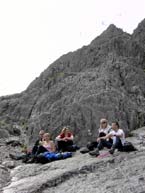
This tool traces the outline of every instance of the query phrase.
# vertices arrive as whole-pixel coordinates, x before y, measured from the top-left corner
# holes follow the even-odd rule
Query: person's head
[[[44,130],[40,130],[39,133],[39,138],[42,139],[45,132]]]
[[[100,127],[102,128],[106,128],[108,124],[108,123],[107,119],[103,118],[100,120]]]
[[[115,122],[112,122],[112,126],[111,126],[114,131],[115,129],[115,131],[119,129],[119,123],[117,121],[113,121]]]
[[[49,141],[51,137],[49,133],[45,133],[43,136],[43,140],[45,141]]]
[[[62,134],[66,134],[66,133],[70,132],[68,128],[67,127],[63,127],[62,131],[61,132]]]

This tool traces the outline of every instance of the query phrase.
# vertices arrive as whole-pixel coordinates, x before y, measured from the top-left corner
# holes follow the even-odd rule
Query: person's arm
[[[35,143],[34,146],[39,146],[39,140],[40,142],[39,138]]]
[[[97,141],[100,141],[102,139],[108,139],[112,137],[113,135],[114,134],[110,133],[105,136],[97,138]]]
[[[62,136],[60,135],[58,135],[56,138],[57,141],[60,141],[64,139],[60,137]]]
[[[55,153],[56,149],[55,145],[53,141],[51,141],[51,147],[53,153],[54,151]]]
[[[65,139],[69,140],[73,140],[74,138],[75,137],[71,134],[70,136],[65,137]]]
[[[117,133],[113,136],[121,137],[119,138],[123,137],[123,131],[119,131],[119,133]]]

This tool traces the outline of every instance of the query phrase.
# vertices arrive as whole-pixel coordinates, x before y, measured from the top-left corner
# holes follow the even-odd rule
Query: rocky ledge
[[[144,163],[145,157],[145,127],[144,127],[132,132],[132,136],[126,140],[133,142],[138,149],[138,151],[127,153],[123,152],[115,152],[114,156],[110,155],[106,157],[100,158],[96,157],[92,157],[88,154],[81,154],[78,152],[75,153],[72,158],[57,161],[42,165],[40,164],[24,164],[20,163],[20,165],[10,170],[10,176],[8,182],[2,190],[3,193],[65,193],[84,193],[88,192],[93,193],[112,193],[116,192],[125,193],[145,193],[145,167]],[[6,167],[7,166],[3,166],[4,172]],[[2,170],[1,166],[0,170]]]

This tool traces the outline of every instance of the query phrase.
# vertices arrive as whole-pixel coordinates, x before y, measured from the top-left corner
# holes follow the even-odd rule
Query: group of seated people
[[[67,127],[64,127],[61,132],[56,138],[55,142],[51,140],[51,137],[49,133],[45,133],[44,130],[40,130],[39,134],[39,138],[36,142],[32,150],[32,153],[35,154],[39,154],[45,152],[47,150],[49,152],[56,152],[54,151],[60,152],[71,151],[75,150],[76,147],[73,142],[74,137],[72,133]]]
[[[109,125],[107,120],[105,119],[101,119],[100,122],[100,127],[98,131],[98,136],[95,141],[92,142],[87,144],[87,147],[89,151],[90,155],[99,155],[99,150],[101,150],[105,147],[109,149],[109,153],[112,154],[114,153],[115,149],[118,149],[119,151],[123,151],[123,147],[125,142],[125,135],[124,131],[120,128],[119,123],[115,121],[114,123],[113,121],[111,126]]]
[[[45,133],[45,131],[44,130],[40,130],[39,134],[39,138],[35,143],[31,151],[27,151],[27,148],[24,153],[16,156],[17,155],[10,154],[10,157],[13,159],[20,160],[18,159],[23,159],[23,160],[28,162],[29,163],[33,163],[36,159],[37,158],[44,153],[47,152],[51,153],[70,152],[77,151],[75,150],[79,149],[74,143],[73,141],[74,137],[71,131],[66,127],[64,127],[61,131],[61,133],[56,137],[55,142],[51,139],[51,135],[49,133]],[[32,159],[29,159],[30,158]]]
[[[104,119],[104,118],[100,120],[100,127],[98,130],[98,136],[95,141],[87,143],[87,147],[86,147],[90,155],[94,155],[97,156],[99,155],[99,151],[101,150],[105,147],[109,149],[109,153],[112,154],[114,153],[115,149],[117,149],[122,152],[125,141],[125,134],[123,130],[120,127],[118,122],[112,122],[111,126],[109,125],[107,119]],[[21,157],[21,156],[17,159],[32,157],[30,158],[35,158],[39,155],[46,152],[51,152],[49,153],[56,152],[70,152],[75,151],[80,148],[76,145],[74,145],[74,137],[71,131],[66,127],[64,127],[59,135],[55,138],[55,142],[52,140],[50,134],[45,132],[44,130],[40,130],[39,135],[39,139],[37,140],[30,153],[26,153],[27,156]],[[14,158],[12,155],[10,157]],[[31,163],[31,160],[28,161]],[[33,163],[34,159],[32,159]],[[80,151],[82,154],[83,152]]]

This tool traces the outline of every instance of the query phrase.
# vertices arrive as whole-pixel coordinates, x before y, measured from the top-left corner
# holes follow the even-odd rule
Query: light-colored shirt
[[[45,143],[44,142],[43,147],[47,149],[46,150],[49,152],[52,152],[53,151],[52,146],[52,142],[51,142],[47,144]]]
[[[106,135],[112,131],[111,126],[109,125],[105,128],[99,128],[99,133],[105,133]]]
[[[116,130],[118,131],[112,130],[111,130],[110,134],[114,136],[119,136],[119,137],[121,140],[123,146],[125,142],[125,134],[123,130],[121,129]]]

